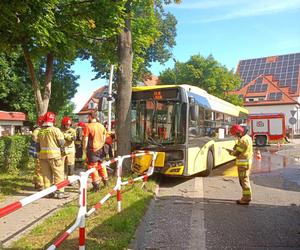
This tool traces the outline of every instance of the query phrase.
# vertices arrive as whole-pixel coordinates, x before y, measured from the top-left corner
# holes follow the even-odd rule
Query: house
[[[248,108],[250,114],[259,113],[285,113],[287,128],[292,128],[295,133],[300,133],[300,115],[299,111],[300,105],[300,53],[275,56],[243,60],[240,61],[237,68],[237,74],[239,74],[242,80],[241,86],[238,90],[231,92],[238,95],[243,99],[245,108]]]
[[[17,133],[22,133],[24,128],[24,122],[27,121],[26,115],[24,113],[20,112],[12,112],[0,111],[0,136],[9,135],[13,135]]]
[[[88,122],[88,116],[89,112],[95,109],[101,110],[100,114],[100,118],[101,122],[105,122],[107,119],[105,112],[108,108],[108,103],[106,98],[104,97],[108,96],[108,87],[107,85],[98,89],[92,93],[92,94],[86,102],[81,110],[77,113],[78,119],[79,121]],[[149,76],[146,76],[143,82],[139,82],[137,86],[151,86],[155,85],[159,83],[159,79],[157,76],[151,75],[147,75]],[[113,113],[112,116],[114,116]],[[114,117],[111,118],[114,119]]]
[[[79,121],[88,122],[88,114],[93,110],[98,109],[99,101],[99,100],[103,99],[101,97],[107,92],[108,88],[108,86],[103,86],[92,93],[92,94],[86,102],[82,108],[77,114],[78,118]]]

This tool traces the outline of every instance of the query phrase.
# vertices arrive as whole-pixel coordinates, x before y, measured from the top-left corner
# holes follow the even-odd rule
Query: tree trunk
[[[50,98],[51,94],[51,84],[53,68],[53,54],[51,53],[50,52],[47,56],[47,60],[45,78],[45,83],[44,94],[43,99],[41,92],[38,80],[37,80],[34,68],[34,65],[31,57],[27,47],[24,45],[22,45],[22,48],[25,60],[31,80],[35,98],[36,108],[38,115],[39,116],[44,114],[47,112]]]
[[[133,54],[132,49],[131,26],[131,21],[128,17],[125,21],[125,26],[122,32],[118,36],[118,52],[119,66],[117,76],[117,88],[116,111],[116,118],[117,148],[117,155],[125,155],[129,154],[131,150],[130,139],[130,134],[131,110],[130,106],[131,102],[132,80],[132,66]],[[128,163],[127,165],[125,161],[125,168],[128,168]]]
[[[43,114],[47,112],[51,95],[52,73],[53,75],[53,53],[49,53],[47,56],[46,70],[45,75],[45,86],[43,100],[43,105],[44,111],[43,109]]]
[[[24,45],[22,45],[22,48],[25,60],[28,70],[30,76],[33,89],[35,97],[35,100],[37,112],[39,116],[43,114],[43,102],[41,93],[38,80],[36,78],[34,67],[30,54],[27,47]]]

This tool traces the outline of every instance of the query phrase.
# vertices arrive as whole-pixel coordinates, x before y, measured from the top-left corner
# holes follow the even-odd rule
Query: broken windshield
[[[158,145],[159,146],[165,144],[177,144],[184,143],[185,134],[184,131],[184,122],[182,108],[182,104],[177,101],[159,101],[151,99],[149,100],[144,100],[134,101],[132,104],[131,128],[131,132],[132,142],[135,143]]]

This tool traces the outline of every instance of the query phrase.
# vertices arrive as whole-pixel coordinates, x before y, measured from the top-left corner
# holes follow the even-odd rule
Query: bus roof
[[[195,86],[184,84],[182,85],[162,85],[148,86],[132,87],[133,91],[139,91],[152,90],[166,88],[177,88],[179,87],[185,89],[188,95],[189,96],[194,97],[197,102],[207,108],[215,111],[225,113],[234,116],[239,117],[240,113],[249,114],[248,110],[242,107],[234,105],[230,103],[212,95],[208,94],[207,91]]]

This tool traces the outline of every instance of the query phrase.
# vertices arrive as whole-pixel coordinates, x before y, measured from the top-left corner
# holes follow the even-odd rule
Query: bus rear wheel
[[[213,169],[214,165],[214,159],[213,154],[211,150],[209,150],[207,154],[207,169],[201,173],[201,176],[206,177],[208,177],[211,173]]]

